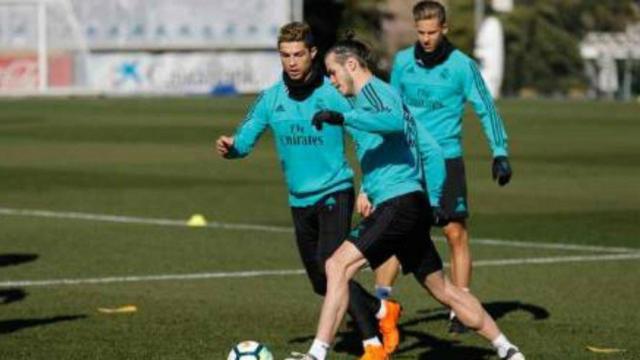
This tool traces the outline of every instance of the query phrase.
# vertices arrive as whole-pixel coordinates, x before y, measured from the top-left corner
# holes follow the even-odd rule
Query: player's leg
[[[327,289],[322,306],[315,338],[307,354],[291,353],[294,357],[287,359],[314,360],[325,360],[328,355],[329,347],[333,342],[339,326],[348,307],[349,297],[348,285],[349,281],[366,262],[363,254],[352,243],[345,241],[332,255],[325,263],[325,269],[327,276]],[[378,359],[383,360],[387,360],[385,352]]]
[[[361,252],[351,243],[347,241],[342,244],[325,263],[325,267],[327,276],[327,290],[321,312],[317,333],[317,339],[325,342],[331,344],[347,309],[349,300],[349,288],[348,283],[355,275],[360,268],[366,264],[366,260]]]
[[[321,312],[315,340],[309,353],[319,360],[325,360],[328,344],[332,343],[339,326],[344,316],[350,296],[348,285],[357,272],[368,262],[365,256],[352,242],[346,240],[326,262],[327,284],[327,291]],[[375,345],[365,346],[365,353],[360,360],[389,360],[389,355],[384,347]],[[389,252],[386,257],[390,257],[393,252]],[[322,345],[314,349],[314,344]],[[389,311],[384,304],[382,309]],[[316,352],[314,350],[321,350]]]
[[[446,159],[446,167],[447,175],[445,184],[443,189],[442,204],[442,208],[450,222],[443,229],[443,233],[446,238],[449,247],[451,270],[450,269],[451,280],[455,285],[468,292],[469,290],[472,272],[472,258],[469,246],[469,237],[466,222],[469,214],[468,210],[466,180],[464,164],[462,157]],[[450,326],[449,331],[453,333],[462,333],[467,332],[465,328],[455,317],[455,311],[452,310],[450,314]]]
[[[398,210],[402,203],[403,196],[382,204],[368,217],[363,220],[349,236],[348,241],[344,242],[331,256],[326,262],[327,286],[327,292],[323,303],[315,341],[308,353],[320,360],[325,360],[328,346],[334,339],[335,334],[347,308],[349,295],[348,286],[349,281],[362,266],[368,261],[374,270],[383,263],[397,251],[397,245],[407,234],[402,225],[406,220],[401,218],[404,214]],[[387,359],[384,351],[365,358],[376,359]],[[416,193],[423,197],[423,193]]]
[[[327,280],[325,270],[325,263],[323,253],[326,249],[320,246],[321,244],[320,238],[328,235],[325,233],[331,231],[326,227],[321,227],[320,224],[321,219],[320,212],[326,210],[320,205],[300,208],[292,208],[292,212],[297,243],[299,252],[303,263],[314,290],[318,295],[325,296],[326,292]],[[330,343],[315,338],[309,353],[314,355],[317,359],[324,359]],[[374,316],[367,328],[372,328],[377,333],[377,324]],[[321,229],[325,232],[323,236],[319,234]],[[373,301],[377,301],[372,295]],[[372,309],[370,314],[374,314]],[[306,355],[302,355],[304,359]]]
[[[326,290],[326,278],[323,266],[318,260],[318,249],[319,239],[317,210],[312,206],[307,207],[291,207],[295,235],[298,251],[302,262],[315,293],[323,297]]]
[[[364,252],[372,268],[378,271],[380,267],[389,265],[388,254],[394,254],[393,259],[397,260],[395,254],[400,251],[408,236],[419,223],[423,223],[424,218],[422,213],[418,212],[412,204],[418,202],[418,199],[425,199],[425,193],[417,192],[400,196],[379,205],[372,215],[364,219],[360,226],[364,229],[357,237],[352,234],[350,239]],[[402,308],[397,302],[389,300],[383,300],[381,308],[377,315],[379,322],[379,328],[383,337],[385,349],[388,353],[395,352],[400,342],[400,333],[398,329],[398,324]],[[398,261],[394,271],[396,275],[400,268]],[[428,225],[423,231],[428,231]]]
[[[472,263],[471,253],[469,247],[469,239],[465,221],[461,219],[450,221],[447,225],[443,227],[443,231],[450,249],[451,277],[451,281],[457,286],[464,289],[468,289],[471,281]]]
[[[400,265],[395,255],[388,260],[377,269],[375,271],[375,293],[376,297],[382,300],[390,298],[392,293],[392,289],[400,270]]]
[[[482,336],[488,339],[493,339],[499,335],[499,331],[495,323],[482,307],[478,300],[469,292],[464,291],[452,284],[442,271],[437,271],[430,274],[423,279],[422,284],[433,296],[438,301],[454,310],[462,323],[468,327],[475,330]]]
[[[319,261],[323,268],[326,261],[349,235],[354,202],[353,189],[332,194],[318,203],[319,233],[318,253]],[[349,300],[347,311],[351,317],[355,321],[362,336],[364,350],[369,346],[377,346],[382,347],[382,343],[378,333],[378,322],[376,314],[380,307],[380,301],[370,294],[356,281],[350,280],[348,284]]]
[[[392,291],[393,285],[400,271],[400,264],[396,256],[392,256],[375,270],[375,296],[382,301],[381,308],[377,315],[379,320],[378,324],[379,330],[383,337],[384,346],[386,351],[391,354],[396,350],[400,342],[400,333],[398,329],[398,322],[401,315],[402,309],[401,305],[397,302],[390,299]]]
[[[419,283],[431,293],[433,297],[444,305],[454,310],[462,323],[466,326],[477,331],[483,337],[492,343],[501,358],[513,360],[520,360],[525,359],[515,346],[510,343],[500,331],[496,323],[484,309],[478,300],[469,292],[463,290],[451,283],[442,270],[442,261],[433,243],[428,235],[428,226],[421,223],[416,226],[398,255],[404,269],[413,273]],[[430,210],[426,200],[419,206],[418,211],[422,212],[426,219]]]
[[[471,292],[465,291],[452,284],[442,271],[437,271],[431,273],[422,279],[422,284],[433,296],[437,300],[444,305],[454,310],[459,320],[467,327],[474,330],[481,336],[491,342],[501,359],[518,360],[524,360],[524,356],[515,345],[512,344],[500,330],[493,318],[489,315],[478,300]],[[421,276],[417,275],[418,280],[420,281]]]

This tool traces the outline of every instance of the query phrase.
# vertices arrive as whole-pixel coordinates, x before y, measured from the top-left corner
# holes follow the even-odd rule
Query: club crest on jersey
[[[451,75],[449,70],[447,67],[440,72],[439,77],[443,80],[447,80],[449,79]]]

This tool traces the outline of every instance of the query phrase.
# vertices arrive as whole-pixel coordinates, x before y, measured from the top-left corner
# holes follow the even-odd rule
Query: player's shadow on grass
[[[401,321],[400,326],[402,337],[402,341],[397,353],[398,355],[417,349],[428,349],[417,357],[417,359],[459,359],[472,360],[491,359],[496,355],[488,344],[484,347],[469,346],[462,344],[464,337],[442,339],[412,328],[420,323],[440,322],[446,327],[448,323],[449,310],[441,308],[418,310],[419,317]],[[497,302],[483,303],[484,308],[496,321],[510,313],[522,311],[530,314],[535,321],[550,318],[550,313],[544,308],[536,305],[523,303],[518,301],[501,301]],[[472,332],[469,336],[475,336]]]
[[[499,301],[497,302],[485,303],[483,305],[493,318],[497,320],[512,312],[519,311],[527,312],[531,314],[534,320],[544,320],[550,317],[550,313],[544,308],[537,305],[524,303],[517,301]]]
[[[0,289],[0,305],[6,305],[15,302],[23,300],[27,295],[25,291],[21,289],[14,288],[12,289]]]
[[[9,253],[11,254],[0,254],[0,267],[14,266],[29,262],[35,261],[39,256],[35,254]]]
[[[0,321],[0,335],[7,334],[22,330],[28,328],[40,326],[49,325],[61,322],[72,321],[79,320],[87,317],[87,315],[70,315],[66,316],[59,316],[46,318],[36,319],[18,319],[4,320]]]
[[[85,315],[68,315],[37,319],[13,319],[0,321],[0,335],[12,333],[23,329],[68,321],[73,321],[88,317]],[[0,254],[0,267],[14,266],[34,261],[38,258],[38,254],[29,254],[14,253],[10,254]],[[17,288],[12,288],[8,289],[0,289],[0,305],[5,305],[22,300],[28,295],[24,290]]]
[[[10,253],[8,254],[0,254],[0,267],[14,266],[34,261],[39,257],[37,254],[33,254],[27,253],[28,254],[18,253]],[[23,300],[27,295],[27,294],[24,290],[16,288],[12,288],[8,289],[0,289],[0,305],[5,305],[19,301]]]
[[[454,359],[477,360],[491,359],[496,355],[488,344],[484,347],[476,347],[463,344],[464,336],[457,338],[438,338],[414,327],[423,323],[440,322],[444,328],[448,325],[449,311],[442,308],[435,308],[417,311],[418,316],[413,318],[403,317],[399,325],[402,339],[396,354],[400,355],[419,349],[427,350],[418,355],[417,359],[428,359],[432,360],[445,359]],[[550,317],[550,313],[545,309],[536,305],[523,303],[516,301],[504,301],[500,302],[483,303],[483,305],[493,318],[497,320],[512,312],[523,311],[531,314],[534,320],[543,320]],[[362,352],[362,345],[360,336],[354,323],[350,321],[347,326],[349,330],[337,333],[334,351],[359,356]],[[314,339],[313,335],[291,339],[289,343],[306,343]]]
[[[485,309],[496,321],[508,314],[517,311],[522,311],[530,313],[534,320],[543,320],[550,317],[550,313],[544,308],[536,305],[523,303],[518,301],[499,301],[495,302],[485,303],[482,304]],[[448,310],[441,308],[434,308],[432,309],[418,310],[417,314],[426,314],[427,316],[414,319],[402,323],[403,326],[410,325],[414,325],[420,322],[427,322],[444,320],[448,320],[449,314]]]

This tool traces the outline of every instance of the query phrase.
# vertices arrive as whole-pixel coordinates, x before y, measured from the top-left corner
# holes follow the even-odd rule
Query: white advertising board
[[[153,54],[145,53],[91,54],[89,60],[89,84],[93,90],[106,93],[119,94],[147,93],[152,94],[217,94],[250,93],[258,92],[280,79],[281,67],[278,52],[257,52],[244,52],[188,53],[175,53]]]
[[[182,48],[214,49],[259,48],[275,49],[278,30],[283,25],[292,20],[292,0],[286,0],[130,0],[71,0],[74,11],[90,49],[121,49],[125,50],[157,48],[163,49]]]

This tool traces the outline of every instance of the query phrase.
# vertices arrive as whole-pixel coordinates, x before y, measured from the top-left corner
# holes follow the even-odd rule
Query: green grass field
[[[252,98],[217,99],[162,99],[22,100],[0,101],[0,359],[224,359],[232,344],[248,338],[263,341],[280,360],[291,350],[305,351],[313,338],[320,301],[312,292],[301,267],[289,227],[291,223],[283,181],[270,134],[266,134],[249,159],[234,162],[218,159],[212,152],[213,139],[233,130]],[[521,347],[529,359],[640,359],[640,237],[640,105],[601,102],[503,101],[500,105],[510,137],[514,177],[510,185],[501,189],[490,180],[490,157],[478,122],[470,115],[466,121],[466,159],[472,214],[470,224],[475,261],[473,288],[510,338]],[[404,336],[397,359],[496,359],[488,345],[473,334],[453,338],[446,333],[446,312],[407,277],[399,280],[395,293],[406,309],[401,324]],[[337,341],[333,359],[356,359],[359,343],[346,323]],[[212,225],[203,229],[178,226],[196,212],[205,215]],[[136,313],[102,314],[96,309],[130,304],[138,306]],[[614,354],[591,353],[586,346],[626,350]],[[371,272],[363,272],[359,279],[371,287]],[[448,256],[443,242],[439,243],[444,259]]]

